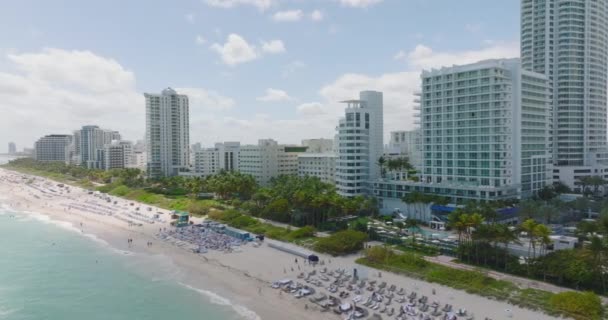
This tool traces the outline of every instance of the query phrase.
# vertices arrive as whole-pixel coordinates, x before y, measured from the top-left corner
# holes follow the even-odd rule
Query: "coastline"
[[[181,271],[180,284],[188,289],[196,291],[207,297],[212,303],[229,305],[245,319],[340,319],[337,315],[330,312],[322,313],[313,305],[306,310],[307,299],[297,299],[288,295],[283,295],[269,287],[270,282],[285,278],[295,279],[300,270],[305,271],[312,270],[310,266],[295,263],[292,255],[275,250],[265,244],[257,248],[250,245],[244,246],[241,252],[227,253],[211,251],[203,255],[193,253],[158,240],[154,236],[159,227],[168,227],[168,223],[148,225],[137,227],[109,216],[101,216],[74,210],[65,210],[66,203],[91,200],[92,196],[80,188],[71,187],[70,199],[65,196],[35,197],[36,191],[21,181],[16,183],[9,182],[9,177],[29,176],[0,168],[0,193],[10,196],[10,205],[19,210],[43,214],[53,220],[71,224],[78,231],[80,223],[84,223],[80,233],[88,234],[120,252],[131,252],[135,254],[156,255],[168,258]],[[404,287],[457,307],[465,307],[476,315],[476,319],[487,317],[497,320],[504,319],[557,319],[539,312],[520,308],[505,303],[469,294],[465,292],[388,273],[382,273],[382,281],[400,284]],[[326,267],[351,269],[355,267],[371,278],[377,278],[378,271],[354,264],[354,260],[359,256],[340,257],[336,258],[324,255],[319,255],[321,259],[327,261]],[[133,245],[129,246],[126,241],[133,238]],[[37,181],[51,181],[37,176]],[[142,204],[134,205],[147,208],[152,206]],[[169,212],[167,210],[154,208],[155,211]],[[121,199],[123,203],[137,202]],[[151,241],[153,246],[144,245]],[[431,295],[436,289],[437,295]]]

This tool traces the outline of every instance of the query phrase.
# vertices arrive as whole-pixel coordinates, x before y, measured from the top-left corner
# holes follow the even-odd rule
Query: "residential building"
[[[120,134],[116,131],[102,129],[95,125],[87,125],[82,127],[77,136],[73,139],[74,141],[79,140],[79,148],[69,149],[75,153],[78,151],[78,155],[80,162],[80,164],[89,168],[96,168],[100,169],[103,167],[101,163],[103,159],[97,156],[101,153],[97,150],[102,150],[106,144],[110,144],[114,140],[120,140]]]
[[[362,91],[358,100],[348,100],[343,102],[347,105],[344,118],[340,119],[337,129],[336,141],[337,153],[335,178],[338,194],[345,196],[354,196],[369,193],[369,182],[380,178],[381,170],[377,160],[383,155],[383,96],[381,92],[371,91]]]
[[[52,162],[50,161],[64,162],[66,161],[67,153],[67,146],[71,143],[72,139],[71,135],[56,134],[52,134],[43,137],[36,141],[34,147],[34,156],[35,160],[39,161]]]
[[[187,95],[181,95],[171,88],[167,88],[160,94],[145,93],[146,105],[146,128],[147,170],[148,177],[153,178],[157,178],[165,176],[175,176],[179,172],[188,170],[190,158],[189,154],[190,150],[189,127],[189,103]]]
[[[421,114],[420,112],[423,149],[420,182],[405,180],[392,180],[380,179],[374,183],[374,194],[379,198],[384,210],[406,209],[401,198],[409,192],[416,191],[446,196],[456,203],[462,203],[468,200],[490,200],[531,197],[551,181],[551,155],[549,151],[550,123],[550,86],[547,76],[522,69],[518,59],[484,60],[477,63],[431,70],[422,72]]]
[[[147,153],[144,149],[144,151],[133,151],[131,163],[132,163],[132,167],[140,170],[145,172],[147,168]]]
[[[416,168],[420,168],[422,165],[422,151],[421,153],[422,144],[421,137],[422,139],[421,131],[418,129],[415,130],[405,131],[396,131],[390,132],[390,138],[388,147],[385,153],[391,157],[408,157],[410,164]]]
[[[199,176],[206,176],[213,175],[219,173],[220,169],[220,151],[216,148],[206,148],[194,152],[194,157],[193,170],[192,175]]]
[[[193,161],[193,165],[190,173],[184,174],[188,176],[205,176],[217,174],[221,171],[238,171],[239,165],[239,160],[240,142],[225,142],[223,143],[216,143],[214,148],[206,148],[194,152]]]
[[[257,145],[248,145],[240,146],[239,160],[238,167],[239,171],[253,176],[258,184],[262,186],[268,186],[272,178],[282,175],[298,175],[298,155],[306,152],[306,147],[298,146],[279,145],[275,140],[269,139],[260,139]]]
[[[240,142],[225,142],[223,143],[216,143],[215,146],[219,153],[219,166],[220,170],[231,171],[239,171]]]
[[[17,148],[15,143],[13,142],[9,142],[8,145],[8,152],[9,154],[13,154],[17,153]]]
[[[118,140],[113,140],[110,144],[106,144],[103,148],[98,150],[99,168],[104,170],[119,169],[128,168],[133,167],[133,145],[130,141]]]
[[[307,176],[320,178],[321,181],[332,184],[335,184],[335,171],[337,154],[331,153],[312,153],[306,152],[298,155],[298,175],[302,177]]]
[[[607,119],[608,55],[608,0],[521,0],[521,56],[523,69],[545,74],[552,85],[553,139],[552,143],[554,168],[553,173],[554,182],[561,181],[575,189],[579,189],[578,177],[597,175],[608,177],[608,156],[606,124]]]
[[[318,139],[308,139],[302,140],[302,146],[308,147],[307,148],[306,152],[313,153],[334,153],[334,141],[331,139],[320,138]]]

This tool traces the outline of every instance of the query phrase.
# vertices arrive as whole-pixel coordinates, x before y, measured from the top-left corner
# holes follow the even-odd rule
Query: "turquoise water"
[[[167,258],[160,256],[147,256],[118,251],[91,236],[87,237],[66,224],[54,223],[42,216],[35,219],[12,212],[4,205],[0,210],[0,319],[21,320],[39,320],[43,319],[80,320],[123,320],[148,319],[152,320],[205,319],[243,319],[230,306],[217,304],[230,304],[224,299],[202,294],[196,290],[179,284],[180,272]]]

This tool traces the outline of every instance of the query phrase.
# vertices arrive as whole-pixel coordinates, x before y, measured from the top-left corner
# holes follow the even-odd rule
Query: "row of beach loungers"
[[[344,269],[336,269],[332,271],[323,268],[318,274],[316,270],[306,273],[302,272],[296,277],[318,287],[324,287],[329,293],[332,299],[339,300],[338,304],[343,307],[334,309],[334,312],[342,314],[345,319],[357,319],[366,317],[369,312],[374,312],[368,319],[423,320],[474,320],[474,315],[468,314],[466,309],[455,310],[452,305],[448,304],[441,305],[438,301],[429,302],[429,298],[423,295],[419,297],[417,292],[413,291],[407,293],[405,289],[383,282],[359,280]],[[321,293],[316,297],[310,300],[325,309],[327,305],[321,302],[320,297],[325,294]],[[352,301],[352,308],[347,307],[350,303],[343,303],[343,301]],[[277,287],[277,283],[282,283],[277,281],[272,287]],[[339,298],[334,298],[331,294],[338,295]],[[366,292],[371,292],[365,299]]]

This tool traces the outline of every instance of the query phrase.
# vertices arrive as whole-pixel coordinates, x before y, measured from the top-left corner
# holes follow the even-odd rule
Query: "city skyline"
[[[464,1],[456,5],[448,1],[337,1],[265,1],[272,6],[258,8],[243,1],[229,8],[213,6],[203,0],[181,3],[168,8],[159,4],[148,13],[152,21],[163,13],[166,25],[160,26],[140,18],[127,24],[123,19],[133,10],[139,10],[136,4],[121,4],[122,14],[115,12],[113,3],[83,5],[74,2],[69,10],[81,10],[82,14],[34,1],[20,2],[0,14],[9,28],[0,32],[0,38],[6,45],[0,49],[0,91],[3,97],[0,107],[9,116],[0,121],[1,143],[16,142],[18,146],[30,147],[37,138],[48,133],[67,134],[85,124],[93,123],[120,131],[128,140],[142,140],[144,135],[143,92],[157,92],[169,86],[190,97],[192,107],[191,140],[210,147],[216,141],[240,141],[245,144],[255,144],[258,139],[278,137],[281,143],[297,143],[306,138],[332,138],[342,109],[339,101],[355,96],[361,90],[379,90],[385,94],[385,142],[389,131],[411,129],[413,109],[413,92],[419,90],[420,70],[446,65],[470,63],[489,58],[516,57],[519,52],[519,1],[505,1],[498,4],[489,4],[482,1]],[[231,55],[244,45],[254,49],[247,55]],[[83,28],[73,36],[66,29],[77,22]],[[171,50],[159,44],[174,38]],[[424,16],[441,19],[443,24],[435,24]],[[106,24],[107,20],[115,21],[120,28]],[[436,6],[444,7],[446,12],[436,12]],[[16,20],[16,16],[32,18]],[[18,129],[28,127],[28,133]],[[55,21],[58,15],[64,22]]]

